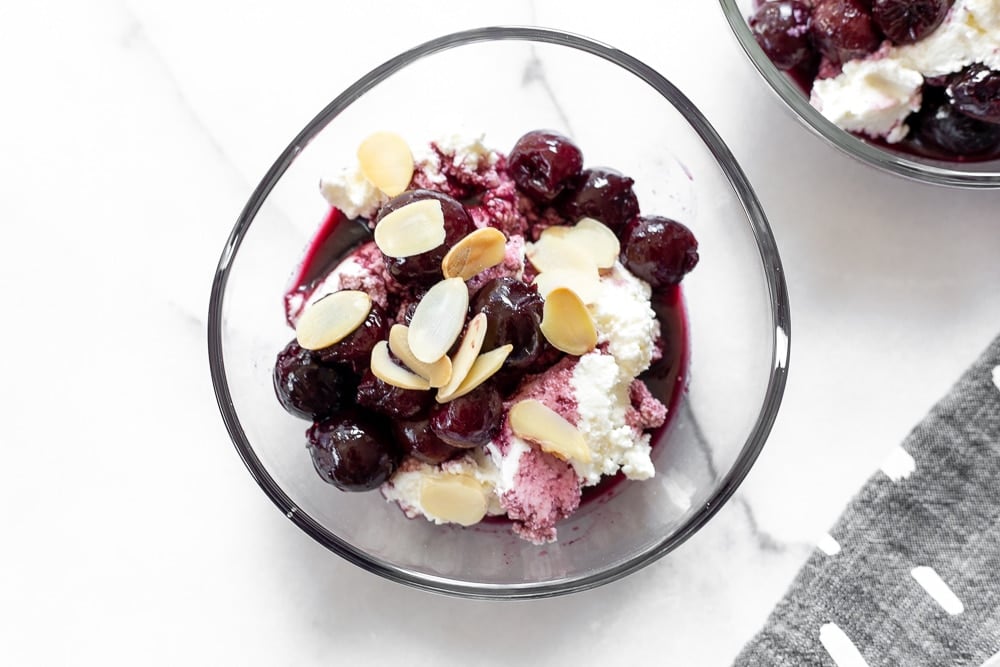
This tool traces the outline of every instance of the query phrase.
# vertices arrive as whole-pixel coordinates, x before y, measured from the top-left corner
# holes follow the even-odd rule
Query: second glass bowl
[[[1000,160],[973,162],[954,162],[937,160],[895,151],[867,142],[836,126],[810,105],[808,97],[793,79],[775,67],[757,43],[747,21],[756,9],[755,0],[720,0],[722,9],[737,39],[755,67],[768,85],[806,127],[841,151],[872,166],[906,178],[933,184],[969,188],[1000,188]]]

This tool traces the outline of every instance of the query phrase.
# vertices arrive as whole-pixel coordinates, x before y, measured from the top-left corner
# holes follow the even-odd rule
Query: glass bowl
[[[261,488],[288,518],[328,549],[369,571],[420,588],[479,599],[544,597],[587,589],[625,576],[671,551],[700,529],[732,494],[759,455],[776,415],[785,383],[789,343],[788,297],[777,249],[757,198],[729,150],[699,111],[664,77],[625,53],[594,41],[547,28],[491,27],[446,35],[399,54],[345,89],[296,136],[254,190],[224,247],[211,293],[208,332],[211,373],[220,411],[237,450]],[[503,522],[485,522],[467,529],[408,519],[377,492],[347,494],[323,482],[313,469],[303,438],[307,423],[285,414],[275,398],[271,376],[275,356],[294,335],[284,322],[282,295],[309,239],[329,209],[316,187],[319,177],[353,161],[357,144],[374,130],[392,129],[414,145],[457,132],[485,134],[484,143],[506,152],[525,131],[545,127],[568,134],[583,149],[585,165],[610,165],[633,177],[642,211],[676,217],[692,227],[700,242],[701,263],[684,281],[690,344],[689,380],[666,434],[653,451],[657,475],[648,481],[620,483],[559,524],[560,541],[539,547],[517,538]]]
[[[867,142],[836,126],[810,105],[808,97],[793,79],[775,67],[757,43],[747,23],[756,6],[755,0],[720,0],[723,11],[735,35],[754,66],[770,87],[805,126],[843,152],[872,166],[909,179],[938,185],[988,189],[1000,187],[1000,160],[961,163],[936,160],[897,151]]]

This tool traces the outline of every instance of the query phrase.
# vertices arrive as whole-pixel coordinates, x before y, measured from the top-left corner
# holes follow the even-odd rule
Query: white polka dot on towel
[[[1000,389],[1000,366],[998,366],[992,369],[992,381],[999,391]]]

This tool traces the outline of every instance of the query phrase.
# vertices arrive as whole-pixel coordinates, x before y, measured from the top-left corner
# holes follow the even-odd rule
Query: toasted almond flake
[[[600,276],[596,268],[586,271],[574,269],[555,269],[537,274],[533,282],[537,288],[540,295],[544,298],[556,288],[568,288],[578,295],[585,304],[595,303],[600,293]]]
[[[374,240],[381,251],[388,256],[398,258],[407,257],[423,253],[438,247],[444,242],[446,234],[444,226],[444,217],[441,203],[435,199],[423,199],[408,204],[387,214],[379,221],[374,230]]]
[[[461,332],[465,322],[469,298],[468,289],[461,278],[446,278],[431,287],[415,308],[409,327],[408,342],[411,350],[416,358],[425,363],[433,363],[446,354]]]
[[[437,402],[445,402],[451,399],[474,364],[478,356],[485,338],[487,326],[487,316],[483,313],[479,313],[469,322],[464,336],[457,351],[452,359],[452,373],[448,383],[438,390],[437,397]]]
[[[403,138],[393,132],[377,132],[364,139],[357,150],[357,155],[360,167],[366,178],[376,187],[391,198],[407,190],[414,171],[414,159],[409,146]]]
[[[564,352],[575,355],[582,355],[597,347],[597,333],[592,317],[580,297],[570,289],[562,287],[551,290],[546,298],[543,307],[543,315],[540,329],[551,345]]]
[[[438,520],[468,526],[480,522],[486,515],[488,504],[485,490],[482,484],[470,475],[456,475],[427,476],[420,483],[420,504],[426,514]]]
[[[442,262],[442,270],[445,278],[456,277],[468,280],[481,272],[498,264],[503,261],[506,251],[506,238],[500,230],[490,227],[486,227],[475,230],[461,239],[448,251]]]
[[[372,301],[367,293],[354,290],[342,290],[330,294],[307,306],[296,323],[296,340],[303,349],[316,350],[330,346],[342,340],[359,327],[366,319],[371,309]]]
[[[619,258],[621,248],[619,239],[612,230],[598,220],[591,218],[582,218],[575,225],[571,234],[572,242],[587,253],[601,269],[608,269],[613,267]]]
[[[496,373],[503,365],[513,348],[513,344],[508,344],[479,355],[457,389],[443,401],[440,396],[436,399],[440,402],[446,402],[460,397],[473,391]]]
[[[577,247],[568,237],[559,233],[548,233],[541,236],[537,242],[526,245],[526,255],[529,260],[539,272],[560,269],[572,269],[586,271],[593,269],[596,265],[592,258],[584,251]]]
[[[435,362],[428,364],[417,359],[410,348],[408,341],[409,328],[402,324],[395,324],[390,330],[388,341],[389,350],[413,372],[428,380],[431,388],[438,388],[447,383],[451,376],[452,370],[452,364],[450,358],[445,355]]]
[[[426,390],[430,388],[428,380],[405,369],[393,362],[389,354],[388,342],[380,341],[372,349],[370,365],[373,375],[386,383],[403,389]]]
[[[574,425],[538,400],[528,399],[514,404],[509,411],[509,423],[514,434],[521,438],[538,444],[543,451],[548,452],[562,459],[588,463],[591,459],[591,453],[582,434]]]

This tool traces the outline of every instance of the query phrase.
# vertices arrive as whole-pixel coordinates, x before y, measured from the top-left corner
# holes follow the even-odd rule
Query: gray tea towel
[[[744,648],[734,664],[742,666],[936,667],[1000,665],[1000,377],[1000,341],[999,337],[893,453],[883,469],[867,482],[798,575],[759,633]]]

